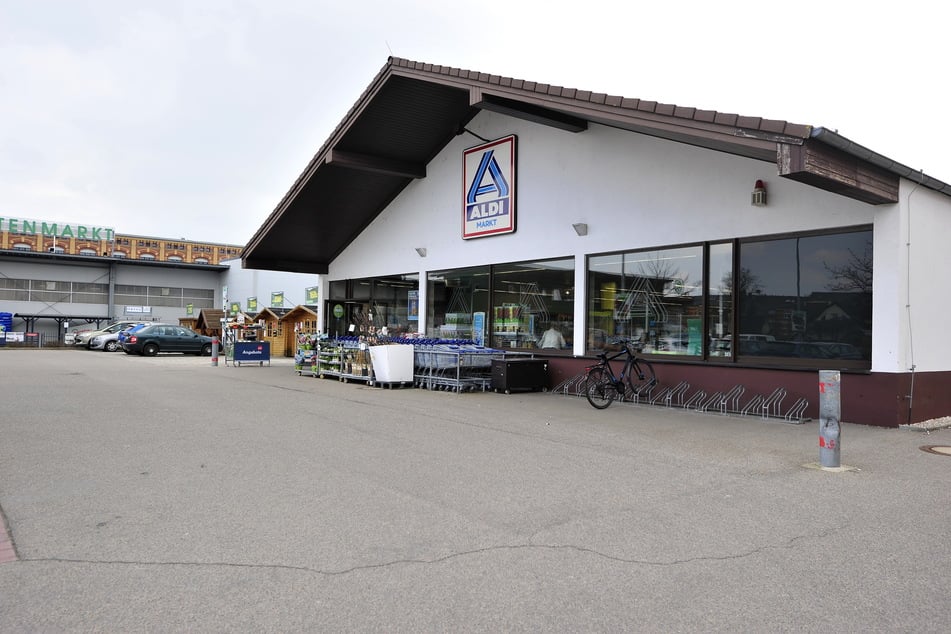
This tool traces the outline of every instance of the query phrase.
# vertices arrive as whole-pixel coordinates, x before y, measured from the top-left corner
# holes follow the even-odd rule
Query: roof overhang
[[[426,165],[483,109],[573,133],[583,133],[593,123],[777,164],[780,175],[872,204],[896,201],[900,170],[865,155],[868,151],[835,134],[811,126],[606,95],[391,57],[246,246],[242,256],[242,267],[318,274],[327,273],[331,262],[414,180],[426,178]],[[951,195],[948,185],[932,179],[926,185]]]

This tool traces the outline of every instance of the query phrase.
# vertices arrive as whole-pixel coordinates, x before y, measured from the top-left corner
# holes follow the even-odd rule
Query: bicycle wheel
[[[629,386],[633,393],[638,396],[648,394],[657,383],[653,367],[651,363],[642,359],[638,359],[633,365],[628,375]]]
[[[611,405],[616,395],[616,390],[608,373],[602,367],[593,367],[587,374],[584,387],[587,400],[594,407],[598,409],[604,409]]]

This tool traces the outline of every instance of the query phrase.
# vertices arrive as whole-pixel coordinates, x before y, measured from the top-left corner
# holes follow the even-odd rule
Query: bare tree
[[[762,288],[759,282],[759,278],[747,268],[740,268],[738,276],[738,282],[737,286],[738,294],[742,296],[747,296],[762,293]],[[733,286],[733,277],[732,273],[726,273],[721,280],[721,285],[724,294],[732,294]]]
[[[841,266],[831,266],[824,262],[823,266],[833,279],[826,287],[831,291],[855,291],[863,293],[872,293],[872,243],[868,241],[862,254],[856,254],[853,250],[849,249],[850,256],[848,262]]]

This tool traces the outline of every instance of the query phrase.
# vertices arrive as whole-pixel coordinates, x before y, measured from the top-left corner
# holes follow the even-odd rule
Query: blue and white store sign
[[[463,239],[467,239],[514,232],[516,228],[515,186],[516,182],[516,136],[512,135],[464,150],[463,196],[464,200]]]

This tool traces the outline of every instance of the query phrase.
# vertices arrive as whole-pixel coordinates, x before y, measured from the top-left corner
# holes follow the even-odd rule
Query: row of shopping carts
[[[443,343],[438,341],[414,341],[414,379],[417,387],[426,389],[458,392],[486,390],[490,388],[492,373],[492,360],[505,358],[505,351],[476,345],[472,343]]]

